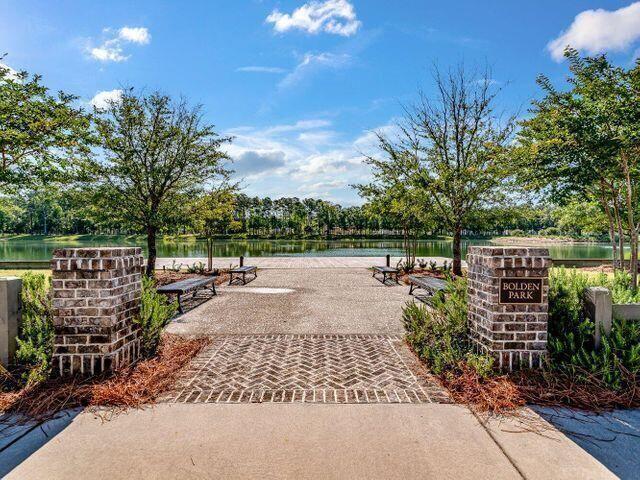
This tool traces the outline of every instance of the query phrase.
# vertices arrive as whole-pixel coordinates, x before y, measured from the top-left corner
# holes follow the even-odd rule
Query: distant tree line
[[[277,199],[252,197],[237,192],[225,201],[231,204],[230,222],[219,221],[211,229],[217,235],[243,236],[271,238],[283,237],[369,236],[402,235],[402,224],[391,216],[378,211],[371,204],[345,207],[322,199],[287,197]],[[0,197],[0,234],[60,235],[88,234],[95,235],[141,234],[145,232],[128,222],[124,223],[115,220],[108,209],[87,202],[88,193],[78,189],[54,189],[40,188]],[[561,206],[550,205],[534,207],[526,205],[499,207],[475,211],[464,231],[465,236],[483,236],[544,233],[574,237],[600,239],[607,235],[607,221],[596,202],[587,203],[576,200]],[[200,233],[198,222],[203,215],[192,211],[186,206],[179,213],[175,212],[173,221],[164,223],[160,229],[160,234],[174,235]],[[437,225],[430,228],[420,227],[418,236],[448,235],[447,229]],[[225,212],[218,212],[220,220]]]

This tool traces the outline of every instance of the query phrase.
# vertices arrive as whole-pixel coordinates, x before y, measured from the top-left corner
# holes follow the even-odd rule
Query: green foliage
[[[53,339],[54,335],[52,319],[52,305],[50,295],[50,278],[43,274],[36,274],[28,272],[22,276],[22,315],[19,334],[17,338],[17,344],[16,359],[20,367],[25,369],[22,378],[28,385],[44,380],[50,371],[53,348]]]
[[[430,309],[425,305],[410,301],[403,309],[403,321],[407,334],[407,339],[417,353],[435,373],[439,374],[449,369],[455,368],[470,352],[467,323],[467,295],[466,291],[467,283],[463,278],[449,279],[445,290],[439,292],[433,297]]]
[[[559,228],[555,227],[550,227],[542,229],[538,232],[538,234],[544,236],[552,236],[556,237],[562,235],[562,231]]]
[[[156,238],[165,222],[171,222],[186,215],[187,206],[202,192],[203,186],[217,180],[226,180],[229,173],[223,166],[228,155],[221,149],[231,138],[218,136],[212,125],[204,123],[201,106],[191,107],[184,100],[176,101],[159,93],[138,96],[127,90],[118,102],[112,102],[106,110],[100,112],[95,121],[104,155],[100,162],[94,162],[95,177],[102,182],[94,200],[124,225],[143,230],[147,236],[148,252],[147,275],[151,276],[155,267],[156,251]]]
[[[519,229],[512,229],[514,230],[510,230],[509,233],[511,236],[520,237],[524,237],[526,234],[523,230]]]
[[[203,262],[195,262],[191,265],[187,266],[187,272],[189,273],[200,274],[204,274],[206,270],[205,266]]]
[[[168,270],[175,272],[180,272],[182,267],[182,263],[178,263],[175,259],[172,259],[172,263],[170,267],[167,267]]]
[[[565,205],[555,208],[551,213],[553,220],[562,233],[573,236],[600,236],[607,234],[607,219],[600,205],[594,200],[585,201],[584,199],[574,198]]]
[[[495,361],[494,357],[487,355],[483,354],[467,353],[466,358],[467,367],[468,366],[474,369],[479,376],[485,379],[491,376],[494,371],[494,365]]]
[[[26,71],[14,73],[0,63],[0,151],[1,155],[0,170],[0,188],[6,191],[16,190],[25,186],[59,181],[67,175],[71,176],[79,170],[90,153],[91,138],[89,125],[90,119],[81,108],[75,107],[77,97],[60,92],[55,96],[50,94],[48,88],[42,85],[40,75],[29,75]]]
[[[404,274],[409,274],[411,273],[415,270],[415,266],[417,264],[413,261],[401,260],[397,263],[396,267],[400,272]]]
[[[141,327],[142,352],[145,357],[153,356],[156,352],[159,344],[162,332],[164,328],[175,314],[178,308],[176,302],[169,302],[166,296],[158,293],[153,279],[148,277],[143,277],[141,305],[139,317],[134,320]]]
[[[191,214],[196,231],[205,237],[207,248],[208,269],[212,270],[213,245],[214,237],[218,234],[231,232],[241,228],[241,223],[235,220],[234,216],[236,205],[232,187],[223,189],[209,192],[202,196],[195,202]],[[204,273],[204,264],[202,270]]]
[[[625,380],[630,376],[640,375],[640,322],[632,322],[614,319],[610,336],[602,335],[600,348],[596,351],[594,341],[595,323],[588,315],[584,307],[584,297],[586,288],[590,286],[604,286],[611,290],[614,303],[631,302],[639,302],[638,293],[633,293],[630,289],[630,275],[619,271],[612,280],[605,275],[589,276],[576,271],[562,268],[552,270],[550,277],[549,306],[549,328],[548,345],[550,356],[550,368],[570,372],[580,379],[586,374],[593,375],[615,390],[627,387]]]

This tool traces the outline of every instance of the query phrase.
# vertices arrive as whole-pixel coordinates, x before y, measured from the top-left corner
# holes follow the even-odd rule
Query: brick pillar
[[[548,250],[543,248],[489,247],[470,247],[467,255],[468,269],[468,318],[472,339],[478,351],[492,355],[497,361],[500,369],[511,370],[521,367],[541,367],[547,351],[548,293],[548,270],[552,264]]]
[[[93,248],[67,248],[55,250],[51,260],[55,335],[53,361],[54,371],[60,375],[83,374],[96,374],[104,371],[115,370],[136,360],[139,354],[140,341],[138,337],[138,329],[132,321],[139,311],[141,294],[141,279],[143,264],[141,248],[97,247]]]

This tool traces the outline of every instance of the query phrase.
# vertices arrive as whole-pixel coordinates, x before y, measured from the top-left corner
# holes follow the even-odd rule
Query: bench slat
[[[446,288],[447,282],[441,279],[436,278],[432,277],[420,277],[412,275],[408,277],[410,282],[424,288],[436,291]]]
[[[195,289],[209,284],[214,282],[216,277],[212,276],[210,277],[202,277],[190,278],[171,283],[172,284],[165,285],[158,288],[157,291],[161,293],[185,293]]]
[[[247,273],[257,269],[257,267],[255,266],[245,266],[241,267],[238,267],[231,270],[232,273],[243,273],[243,272]]]
[[[380,272],[395,273],[400,271],[397,268],[384,266],[374,266],[373,269]]]

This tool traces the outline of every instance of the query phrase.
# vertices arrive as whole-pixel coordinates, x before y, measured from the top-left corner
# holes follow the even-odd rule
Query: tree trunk
[[[154,226],[147,226],[147,239],[148,255],[146,271],[146,275],[149,277],[153,277],[154,273],[157,255],[156,246],[156,240],[157,228]]]
[[[623,269],[625,268],[625,262],[624,245],[625,241],[624,228],[620,214],[620,207],[619,203],[618,194],[616,191],[613,191],[613,195],[614,215],[617,227],[618,233],[618,250],[620,261],[620,268]]]
[[[452,273],[457,276],[462,276],[461,261],[461,225],[456,225],[454,229],[453,246],[453,262]]]
[[[630,261],[631,283],[631,287],[634,292],[637,288],[638,282],[638,229],[635,222],[634,213],[634,196],[635,198],[628,159],[626,153],[622,153],[621,157],[623,165],[623,171],[625,175],[626,190],[625,195],[627,214],[628,227],[629,231],[631,252]]]
[[[213,239],[211,238],[207,238],[207,251],[208,267],[208,271],[212,271],[212,257],[213,243]]]
[[[601,187],[600,194],[599,198],[605,212],[608,221],[609,229],[609,234],[612,247],[612,263],[614,270],[617,268],[617,255],[618,257],[617,246],[615,236],[615,229],[614,220],[611,211],[602,182],[601,183]]]

